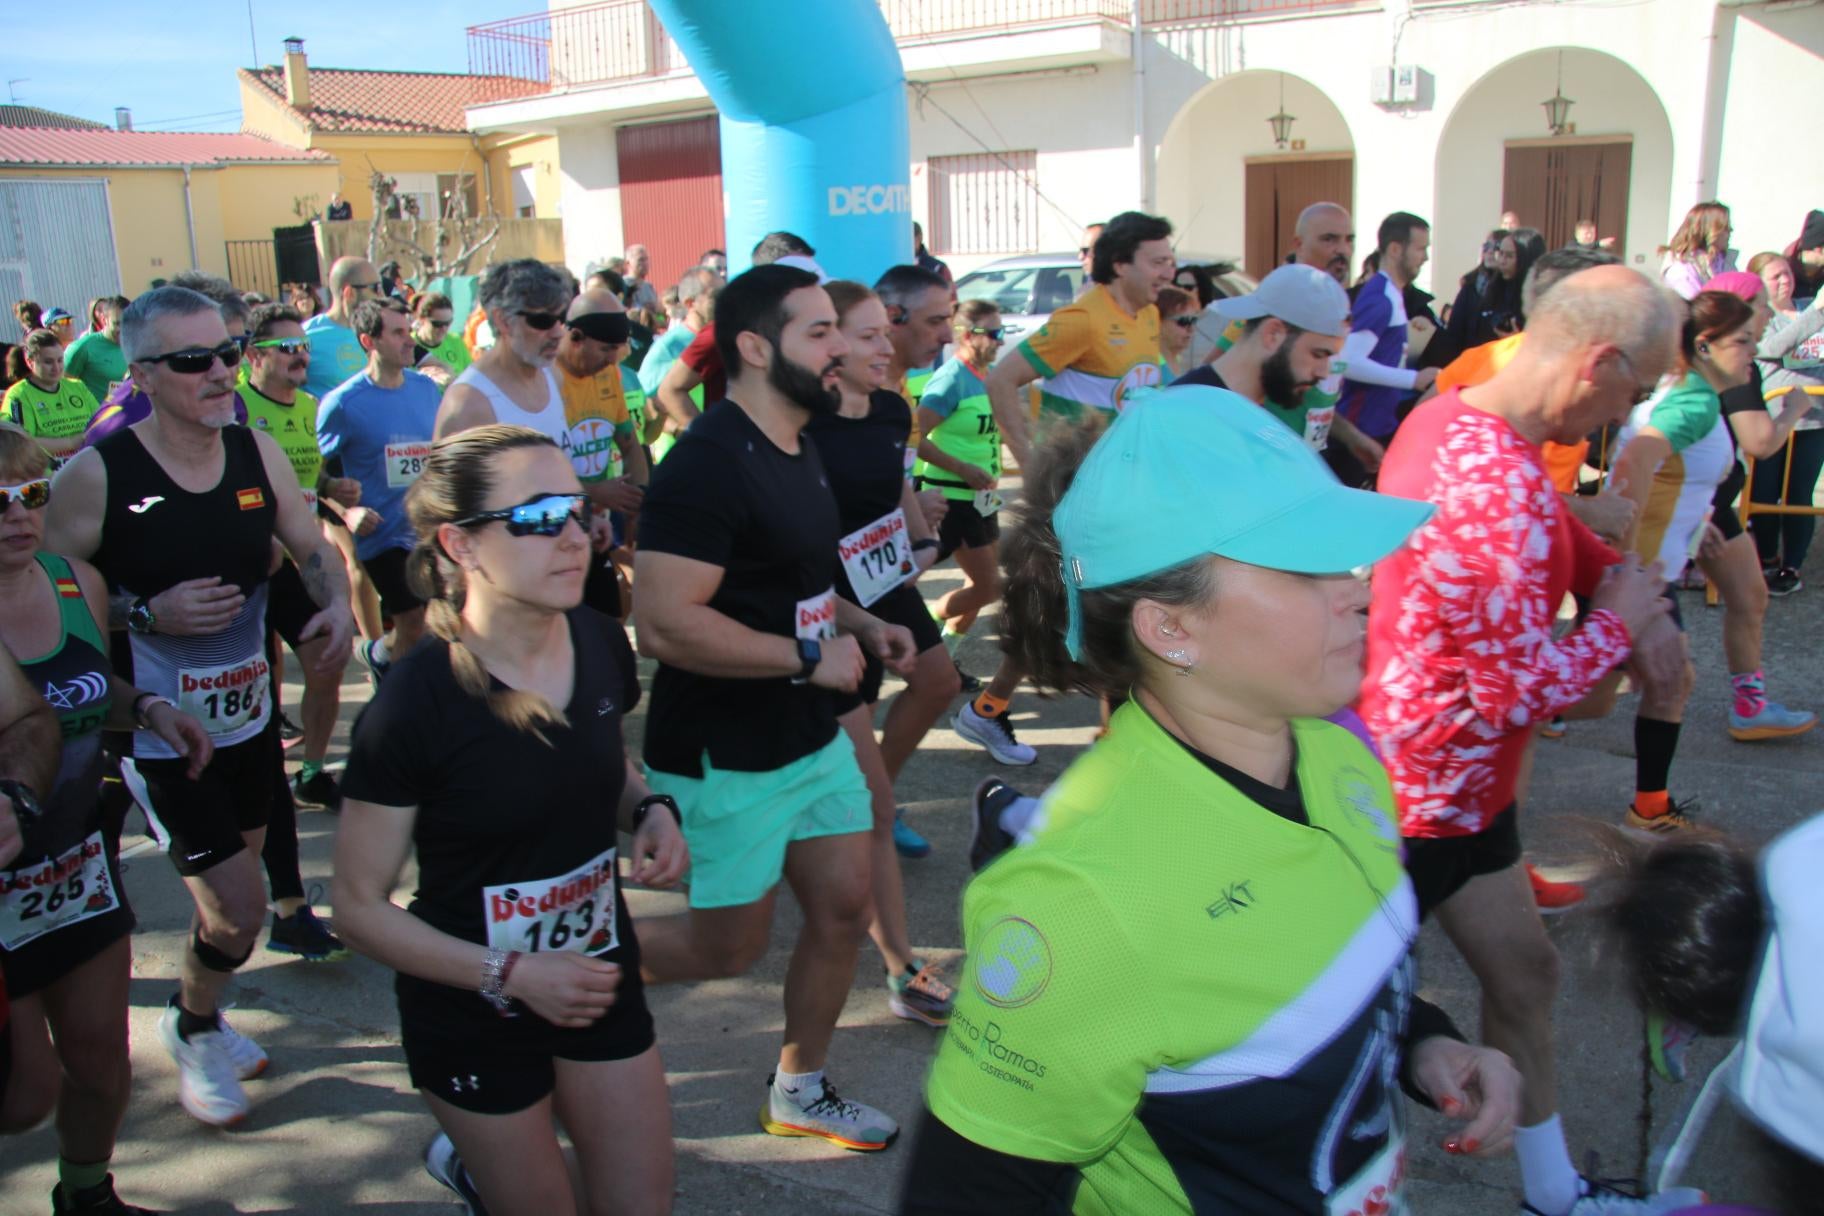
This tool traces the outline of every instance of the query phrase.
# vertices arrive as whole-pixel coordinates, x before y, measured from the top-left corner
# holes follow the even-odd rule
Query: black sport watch
[[[808,682],[821,661],[821,644],[817,639],[799,638],[797,642],[797,649],[801,664],[800,674],[792,680],[793,684],[804,684]]]
[[[35,832],[42,819],[42,810],[34,791],[23,782],[9,779],[0,779],[0,796],[9,799],[18,823],[22,846],[20,860],[37,860],[40,854],[36,846]]]
[[[632,813],[631,822],[633,831],[638,833],[653,806],[663,806],[669,810],[677,825],[681,828],[681,812],[674,798],[665,794],[650,794],[640,800]]]
[[[142,634],[151,634],[156,624],[156,618],[149,605],[148,599],[142,596],[135,599],[127,610],[126,619],[128,629],[132,632]]]

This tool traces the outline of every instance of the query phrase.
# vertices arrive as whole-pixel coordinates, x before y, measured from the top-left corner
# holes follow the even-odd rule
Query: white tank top
[[[561,447],[566,445],[568,428],[560,388],[551,369],[543,369],[543,377],[547,387],[547,400],[543,409],[533,412],[523,408],[474,364],[461,373],[453,384],[468,386],[482,393],[492,406],[498,423],[526,427],[545,434]]]

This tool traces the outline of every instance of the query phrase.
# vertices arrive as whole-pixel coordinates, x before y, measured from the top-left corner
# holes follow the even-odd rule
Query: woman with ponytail
[[[673,804],[652,794],[624,753],[620,719],[640,698],[633,656],[619,626],[581,604],[592,510],[567,457],[549,438],[525,428],[489,424],[438,441],[405,503],[418,538],[408,573],[426,605],[427,640],[397,663],[357,724],[345,779],[334,888],[338,925],[351,946],[396,969],[402,1041],[411,1077],[443,1129],[427,1152],[427,1168],[475,1209],[502,1214],[661,1213],[670,1210],[674,1168],[666,1087],[641,983],[639,947],[617,877],[618,829],[632,834],[632,880],[652,887],[673,885],[689,863]],[[408,908],[390,899],[404,865],[415,850],[419,887]],[[581,1189],[574,1192],[555,1131],[560,1122],[575,1146]]]

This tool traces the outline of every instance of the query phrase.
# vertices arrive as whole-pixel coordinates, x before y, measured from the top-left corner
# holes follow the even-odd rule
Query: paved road
[[[269,1049],[274,1067],[251,1087],[258,1105],[242,1129],[223,1133],[192,1122],[176,1105],[174,1067],[155,1037],[156,1014],[171,991],[189,914],[183,890],[162,856],[134,856],[126,881],[140,916],[131,999],[136,1086],[115,1166],[128,1200],[183,1213],[436,1213],[454,1210],[419,1164],[434,1125],[409,1087],[398,1045],[389,972],[363,959],[316,967],[259,950],[236,984],[234,1023]],[[679,1157],[679,1214],[840,1216],[891,1211],[906,1147],[868,1156],[758,1133],[755,1117],[778,1045],[785,950],[777,948],[746,978],[653,992],[652,1001],[669,1074]],[[1596,1150],[1608,1175],[1640,1174],[1651,1145],[1675,1125],[1697,1085],[1671,1086],[1654,1078],[1644,1062],[1640,1024],[1588,914],[1555,917],[1550,927],[1566,964],[1557,1024],[1563,1059],[1564,1114],[1575,1154]],[[1720,610],[1706,612],[1691,593],[1683,601],[1701,674],[1674,774],[1675,794],[1702,798],[1705,820],[1757,843],[1815,810],[1824,762],[1824,733],[1782,744],[1736,745],[1724,735],[1728,689],[1719,647]],[[911,762],[900,785],[910,821],[935,842],[934,856],[905,867],[914,941],[934,959],[954,959],[959,949],[958,896],[966,877],[966,796],[993,761],[941,728]],[[1554,874],[1586,873],[1594,855],[1584,824],[1615,821],[1632,786],[1630,701],[1617,718],[1574,726],[1567,740],[1544,745],[1525,828],[1532,853]],[[876,957],[866,947],[832,1055],[832,1074],[844,1090],[912,1122],[934,1032],[889,1015]],[[1470,1164],[1442,1153],[1443,1121],[1424,1112],[1414,1117],[1411,1199],[1416,1212],[1475,1216],[1516,1211],[1517,1175],[1510,1161]],[[1773,603],[1767,668],[1773,694],[1803,705],[1824,683],[1817,639],[1824,624],[1824,589]],[[1098,711],[1084,698],[1045,702],[1022,693],[1016,721],[1041,758],[1016,781],[1038,790],[1091,740]],[[1749,1132],[1725,1109],[1705,1137],[1690,1179],[1733,1201],[1767,1200]],[[44,1130],[0,1144],[0,1216],[45,1212],[54,1175],[55,1139]],[[1421,943],[1422,989],[1473,1031],[1476,1021],[1473,982],[1433,928]],[[335,819],[307,810],[299,822],[306,881],[328,884]],[[987,621],[961,654],[965,667],[986,677],[996,661]],[[676,895],[632,892],[635,915],[679,907]],[[351,666],[341,727],[345,733],[366,690]],[[1693,1050],[1694,1072],[1720,1059],[1728,1044],[1706,1041]],[[774,942],[789,942],[798,919],[789,899],[783,900]],[[927,580],[931,596],[956,584],[947,570]],[[636,747],[643,712],[628,723]]]

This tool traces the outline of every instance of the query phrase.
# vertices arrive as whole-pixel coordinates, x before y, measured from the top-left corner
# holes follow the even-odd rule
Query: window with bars
[[[1036,180],[1036,149],[929,158],[930,220],[929,247],[935,254],[1026,254],[1037,250],[1039,197]]]

